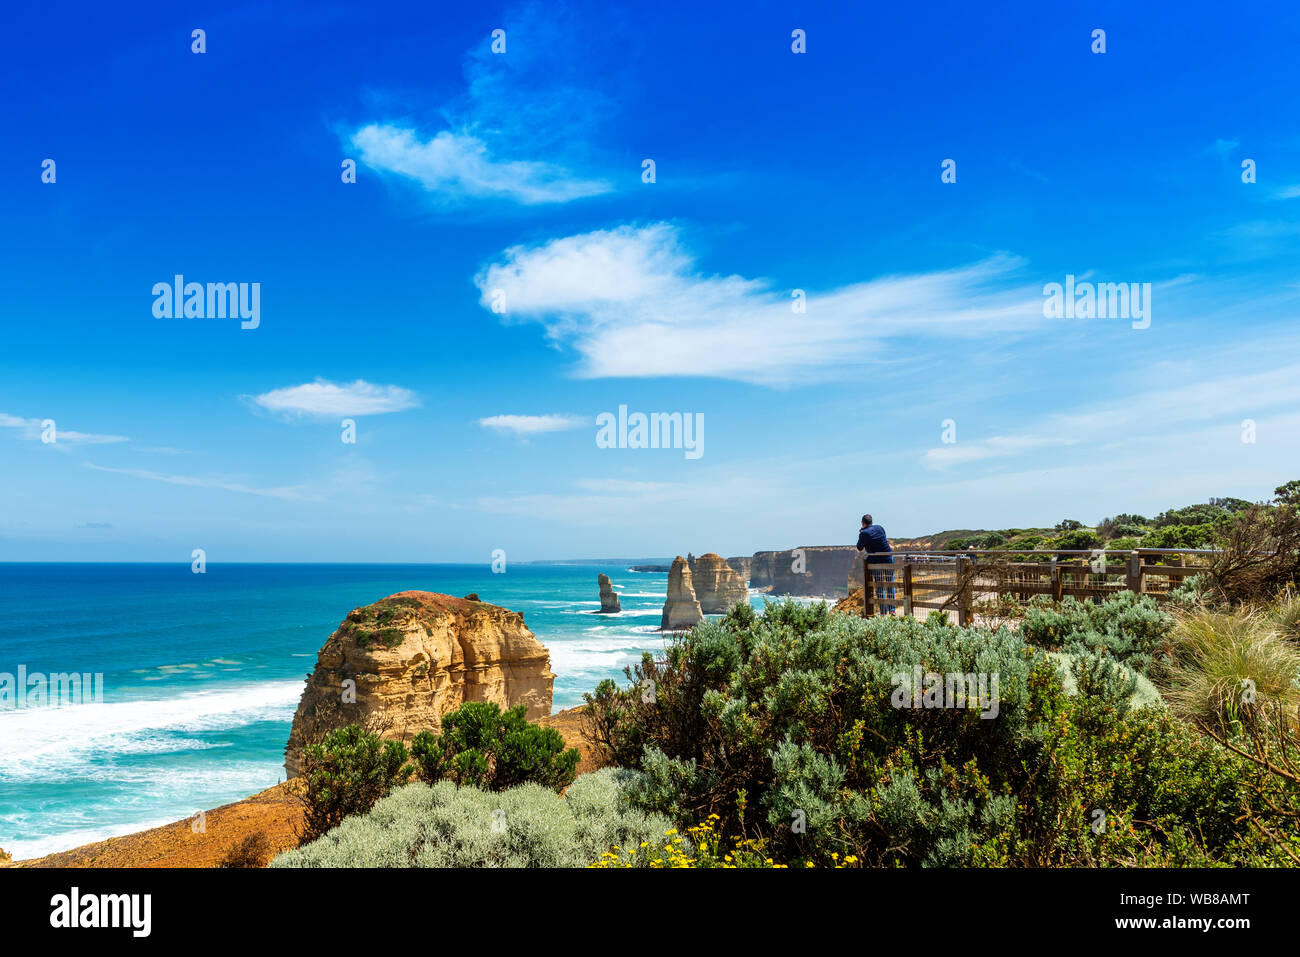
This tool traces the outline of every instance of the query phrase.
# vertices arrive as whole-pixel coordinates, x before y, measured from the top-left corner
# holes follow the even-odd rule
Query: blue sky
[[[908,9],[811,4],[388,4],[140,4],[128,12],[53,2],[5,11],[1,34],[8,145],[0,152],[3,334],[0,356],[0,560],[184,560],[203,547],[210,561],[486,561],[498,547],[512,560],[750,550],[848,541],[868,509],[895,535],[1150,512],[1223,494],[1258,500],[1300,473],[1300,273],[1300,70],[1300,12],[1281,2],[1230,13],[1207,5],[936,3]],[[191,282],[260,282],[260,321],[155,317],[153,287],[179,273]],[[1151,283],[1150,327],[1119,318],[1045,318],[1043,289],[1072,275],[1082,282]],[[597,447],[596,416],[619,409],[704,416],[704,451]],[[342,418],[356,421],[356,443],[342,442]],[[206,53],[192,53],[192,30],[205,30]],[[956,161],[956,183],[941,182],[943,160]],[[806,53],[791,51],[793,30],[806,31]],[[1106,30],[1106,52],[1092,53],[1094,29]]]

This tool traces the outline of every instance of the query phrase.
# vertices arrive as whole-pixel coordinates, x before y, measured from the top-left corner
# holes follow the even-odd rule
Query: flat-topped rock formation
[[[373,728],[386,738],[408,743],[421,730],[439,731],[442,717],[469,700],[494,702],[505,708],[524,704],[530,721],[550,714],[554,676],[549,667],[549,652],[524,624],[523,615],[491,604],[429,592],[407,590],[351,612],[321,648],[295,715],[286,751],[286,770],[290,779],[299,773],[302,747],[332,729],[354,723]]]
[[[703,619],[703,612],[694,590],[691,570],[688,561],[678,555],[673,562],[668,576],[667,595],[661,621],[661,631],[673,631],[689,628]]]
[[[710,552],[696,558],[692,567],[692,583],[703,614],[724,614],[736,604],[748,601],[748,590],[745,582],[720,555]]]
[[[612,586],[611,580],[605,573],[598,573],[598,580],[600,599],[600,613],[614,613],[622,611],[619,598]]]

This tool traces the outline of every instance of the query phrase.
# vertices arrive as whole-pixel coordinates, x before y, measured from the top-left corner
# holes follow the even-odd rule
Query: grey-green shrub
[[[661,838],[671,826],[667,819],[629,809],[620,791],[627,772],[607,769],[577,778],[565,798],[540,785],[529,783],[496,793],[447,781],[408,784],[375,805],[369,814],[350,818],[314,842],[275,858],[274,867],[584,867],[615,846],[626,847]]]
[[[1106,654],[1117,659],[1132,669],[1153,677],[1162,676],[1170,663],[1171,635],[1175,622],[1173,617],[1160,609],[1149,596],[1138,596],[1129,591],[1122,591],[1099,604],[1067,598],[1057,606],[1040,596],[1030,601],[1018,632],[1025,641],[1043,648],[1078,653],[1089,651]]]
[[[1098,687],[1099,682],[1084,680],[1083,691],[1100,697],[1110,691],[1113,696],[1109,703],[1123,711],[1131,708],[1164,707],[1164,699],[1154,684],[1140,672],[1133,671],[1122,664],[1088,652],[1071,654],[1066,652],[1047,652],[1048,656],[1058,665],[1064,689],[1068,695],[1077,695],[1081,691],[1079,677],[1081,671],[1090,676],[1103,667],[1102,662],[1108,661],[1116,671],[1116,677],[1123,682],[1124,687],[1104,690]]]

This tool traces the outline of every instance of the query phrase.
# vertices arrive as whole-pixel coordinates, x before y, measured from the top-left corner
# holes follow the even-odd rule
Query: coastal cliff
[[[418,731],[440,729],[442,716],[468,701],[493,701],[504,708],[524,704],[532,721],[550,714],[554,676],[549,667],[549,652],[524,624],[522,614],[472,599],[419,591],[405,591],[352,611],[322,647],[295,714],[284,760],[289,778],[300,773],[301,747],[332,729],[354,723],[374,728],[384,737],[409,743]]]
[[[753,554],[750,561],[749,586],[756,589],[769,588],[773,585],[773,565],[778,552],[774,551],[761,551]]]
[[[744,580],[719,554],[710,552],[695,558],[691,573],[695,593],[703,614],[724,614],[736,604],[748,601],[748,591]]]
[[[726,559],[727,564],[737,573],[742,581],[748,584],[750,580],[753,560],[752,556],[739,556],[735,557],[730,557]]]
[[[771,568],[771,594],[778,595],[825,597],[844,597],[848,592],[848,586],[857,555],[856,549],[851,546],[803,546],[774,553]]]
[[[797,596],[820,598],[840,598],[848,594],[857,552],[852,545],[803,545],[795,549],[754,554],[754,572],[749,584],[757,589],[759,555],[771,555],[771,563],[766,563],[767,582],[774,596]],[[858,581],[862,580],[859,572]]]

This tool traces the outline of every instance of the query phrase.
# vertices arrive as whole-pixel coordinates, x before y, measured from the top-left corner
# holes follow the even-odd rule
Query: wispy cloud
[[[526,436],[575,429],[588,424],[590,420],[583,417],[562,414],[530,415],[502,414],[478,419],[477,423],[483,427],[499,431],[512,433],[518,436]]]
[[[467,131],[441,131],[426,140],[411,129],[387,124],[368,124],[352,134],[352,145],[360,151],[361,160],[369,167],[405,176],[442,200],[450,202],[472,198],[500,198],[526,205],[562,203],[608,192],[613,188],[608,181],[581,177],[561,165],[538,160],[506,159],[495,155],[483,140]]]
[[[1163,388],[1155,388],[1127,396],[1122,403],[1081,408],[1077,411],[1042,416],[1024,433],[957,442],[928,449],[920,457],[921,466],[936,471],[983,460],[1019,458],[1043,449],[1079,446],[1088,451],[1124,460],[1114,449],[1129,444],[1148,446],[1156,435],[1168,439],[1182,433],[1189,435],[1186,446],[1193,449],[1203,447],[1200,441],[1189,436],[1211,430],[1220,435],[1236,434],[1245,419],[1262,418],[1270,413],[1287,415],[1300,404],[1300,363],[1261,371],[1223,374],[1215,377],[1193,376],[1194,381]]]
[[[1013,456],[1047,447],[1075,444],[1075,439],[1054,436],[1036,435],[993,436],[984,440],[944,445],[927,450],[922,457],[921,464],[928,469],[942,470],[980,460]]]
[[[1020,260],[1001,255],[964,267],[915,275],[889,276],[824,290],[807,289],[806,311],[796,312],[791,288],[780,289],[767,279],[703,274],[673,224],[662,222],[644,226],[627,225],[508,249],[475,277],[485,308],[503,294],[506,318],[541,323],[551,341],[572,346],[581,358],[577,372],[584,377],[710,376],[766,384],[833,378],[876,358],[881,341],[896,337],[982,336],[1042,326],[1041,286],[1009,285]]]
[[[613,72],[572,54],[573,37],[583,28],[562,7],[524,3],[506,11],[501,24],[506,31],[507,52],[493,54],[488,33],[465,54],[465,86],[459,94],[438,105],[435,118],[423,114],[420,120],[381,118],[349,128],[342,136],[370,169],[399,176],[423,188],[437,204],[455,207],[473,200],[497,200],[529,206],[565,203],[610,192],[615,188],[610,179],[578,171],[593,162],[593,140],[602,121],[614,112],[618,100],[607,91],[593,87],[588,74],[595,71],[606,85]],[[607,30],[617,29],[613,14],[604,23]]]
[[[128,476],[140,479],[182,486],[220,490],[273,498],[291,500],[305,500],[315,498],[307,490],[305,486],[286,486],[271,488],[257,488],[238,482],[215,478],[160,473],[141,469],[127,469],[102,466],[87,462],[85,467],[97,471]]]
[[[130,441],[129,437],[117,435],[88,433],[59,428],[56,421],[53,431],[54,446],[61,444],[116,444]],[[26,418],[0,413],[0,427],[14,429],[22,438],[32,440],[41,440],[45,428],[43,419]]]
[[[255,396],[241,397],[259,409],[284,416],[326,418],[342,415],[374,415],[402,411],[418,405],[418,397],[410,390],[394,385],[375,385],[360,379],[350,383],[335,383],[320,378],[311,383],[275,389]]]
[[[609,515],[621,515],[623,521],[653,526],[662,525],[662,514],[671,509],[692,509],[708,499],[715,508],[727,508],[742,511],[760,502],[771,501],[770,483],[765,477],[714,473],[705,478],[691,482],[671,482],[597,478],[579,479],[572,482],[576,490],[552,492],[543,491],[479,497],[475,503],[481,511],[579,525],[607,524]]]

